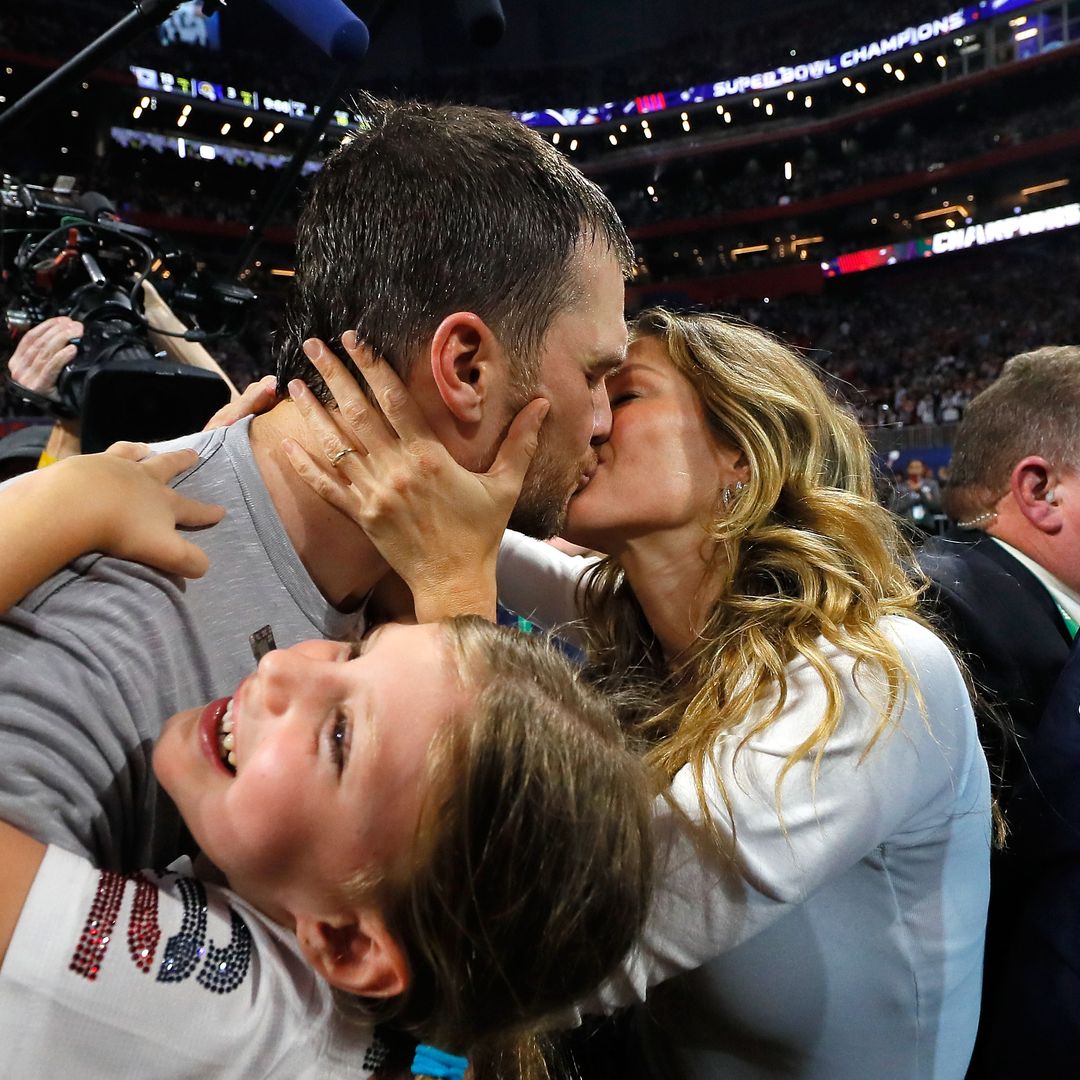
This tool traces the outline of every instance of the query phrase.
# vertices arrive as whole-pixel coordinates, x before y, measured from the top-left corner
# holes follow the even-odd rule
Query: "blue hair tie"
[[[468,1064],[468,1058],[453,1055],[426,1044],[417,1044],[411,1069],[412,1075],[431,1077],[440,1080],[463,1080]]]

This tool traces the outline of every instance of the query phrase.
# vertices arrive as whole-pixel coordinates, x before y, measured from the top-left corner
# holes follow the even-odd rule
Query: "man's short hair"
[[[277,343],[279,388],[293,378],[303,379],[324,402],[328,396],[322,380],[301,351],[304,338],[319,336],[347,360],[339,347],[341,333],[351,328],[405,378],[419,350],[446,316],[460,309],[476,312],[499,338],[526,391],[536,382],[539,348],[555,314],[573,303],[580,287],[574,258],[593,239],[609,247],[626,275],[632,262],[632,248],[616,212],[602,191],[537,134],[506,114],[480,107],[364,99],[358,104],[366,125],[333,153],[315,179],[298,225],[296,274],[283,330]]]
[[[1038,455],[1061,468],[1080,468],[1080,346],[1051,346],[1018,355],[1006,362],[998,379],[970,403],[958,428],[950,466],[950,480],[945,499],[946,512],[956,520],[964,520],[989,511],[1009,488],[1011,473],[1017,462],[1028,455]]]

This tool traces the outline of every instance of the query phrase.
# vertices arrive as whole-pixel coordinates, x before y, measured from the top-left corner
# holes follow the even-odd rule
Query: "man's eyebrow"
[[[618,369],[624,364],[626,357],[626,349],[619,352],[606,353],[591,359],[588,365],[588,371],[593,372],[602,370],[609,375]]]

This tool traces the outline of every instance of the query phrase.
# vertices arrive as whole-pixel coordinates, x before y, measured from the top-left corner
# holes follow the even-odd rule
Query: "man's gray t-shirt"
[[[189,497],[226,506],[226,517],[218,525],[189,534],[208,554],[211,568],[203,578],[189,582],[136,564],[96,555],[81,558],[50,579],[0,621],[0,817],[40,839],[85,856],[103,868],[126,871],[167,864],[188,845],[178,813],[151,775],[151,750],[164,720],[174,713],[232,693],[255,665],[249,638],[254,631],[269,625],[280,648],[315,637],[344,638],[357,631],[363,615],[339,613],[321,596],[288,539],[252,457],[247,422],[159,445],[157,451],[192,447],[201,461],[172,485]]]

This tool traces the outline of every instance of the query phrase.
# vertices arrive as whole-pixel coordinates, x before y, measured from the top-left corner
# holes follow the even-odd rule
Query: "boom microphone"
[[[369,28],[340,0],[264,0],[267,4],[333,59],[342,64],[358,64],[363,58],[369,46]]]

